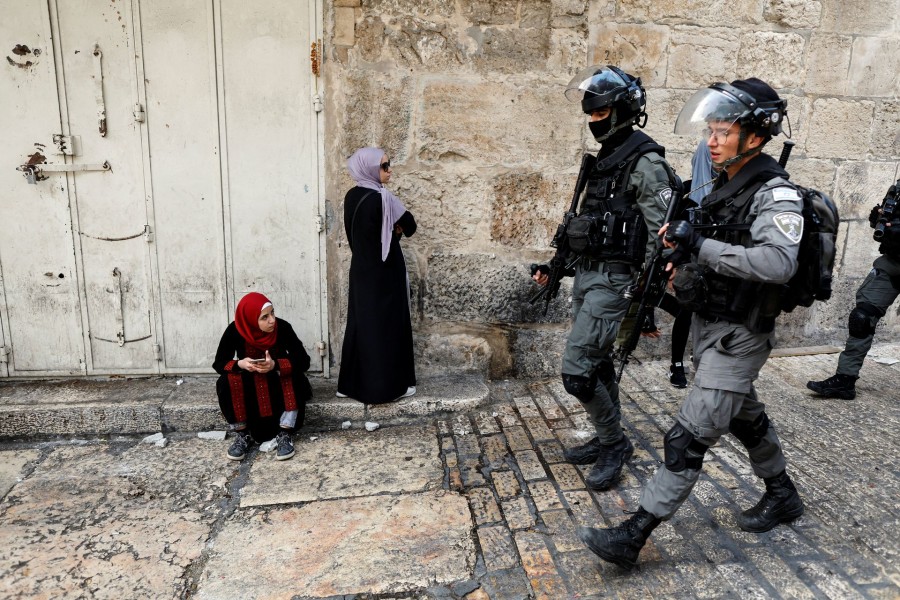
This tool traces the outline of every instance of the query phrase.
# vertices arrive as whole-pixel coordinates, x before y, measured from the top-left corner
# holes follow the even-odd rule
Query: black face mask
[[[594,121],[587,123],[592,134],[597,141],[600,142],[609,135],[611,127],[612,119],[611,116],[599,121]]]

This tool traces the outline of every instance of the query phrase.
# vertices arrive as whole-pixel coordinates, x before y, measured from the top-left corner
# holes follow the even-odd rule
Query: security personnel
[[[802,501],[787,473],[781,445],[753,385],[773,346],[774,320],[778,313],[780,287],[797,269],[798,247],[802,233],[801,199],[781,165],[761,151],[771,137],[780,133],[787,105],[767,83],[755,78],[715,84],[696,93],[681,111],[674,129],[679,134],[700,128],[707,140],[713,164],[723,169],[711,193],[704,198],[695,220],[710,226],[696,229],[689,221],[673,221],[660,230],[665,245],[672,249],[669,268],[686,262],[676,270],[673,282],[678,301],[690,299],[696,309],[692,324],[695,377],[692,387],[664,440],[665,463],[643,489],[637,512],[621,525],[608,529],[579,527],[578,536],[600,557],[630,570],[650,533],[663,520],[671,518],[690,493],[699,476],[705,452],[723,435],[730,432],[747,448],[754,473],[765,480],[766,492],[756,506],[738,515],[738,525],[746,532],[765,532],[804,513]]]
[[[835,375],[822,381],[808,381],[807,387],[825,398],[854,399],[856,395],[855,384],[866,356],[872,345],[877,323],[900,294],[900,206],[900,180],[890,188],[883,204],[875,206],[870,214],[869,223],[875,229],[874,238],[880,242],[879,251],[882,255],[873,262],[873,267],[856,293],[856,305],[849,315],[848,324],[849,334],[844,351],[840,354]],[[885,212],[884,206],[891,207]]]
[[[660,228],[677,179],[664,158],[665,149],[636,127],[643,128],[647,121],[645,92],[640,80],[614,66],[591,66],[577,74],[568,85],[565,95],[570,101],[579,102],[584,113],[589,116],[588,128],[601,147],[595,165],[590,173],[580,210],[568,229],[569,245],[581,258],[575,267],[573,293],[573,323],[563,358],[562,377],[565,389],[579,400],[588,414],[597,434],[584,445],[566,450],[565,459],[574,464],[594,464],[585,481],[591,489],[605,490],[618,478],[624,465],[633,453],[633,446],[622,430],[620,407],[611,351],[629,304],[623,292],[635,282],[641,267],[654,248],[655,239],[647,234]],[[532,278],[541,285],[547,285],[549,268],[543,264],[534,270]]]

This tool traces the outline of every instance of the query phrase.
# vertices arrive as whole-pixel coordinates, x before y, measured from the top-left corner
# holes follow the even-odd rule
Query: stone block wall
[[[569,319],[570,287],[565,285],[546,316],[527,300],[533,292],[526,265],[550,258],[549,241],[570,199],[581,152],[596,149],[579,106],[564,99],[563,88],[573,74],[588,64],[615,64],[642,78],[648,93],[648,133],[668,148],[669,161],[686,179],[696,140],[672,134],[675,117],[693,91],[712,82],[755,76],[768,80],[787,101],[795,148],[789,166],[795,180],[830,193],[840,208],[843,224],[833,300],[782,317],[781,345],[842,344],[855,291],[878,252],[865,218],[900,172],[900,0],[519,0],[329,0],[325,5],[326,186],[332,359],[338,364],[345,318],[349,255],[342,223],[343,196],[353,184],[345,170],[345,160],[360,145],[382,146],[395,165],[392,188],[417,218],[420,232],[403,242],[412,281],[414,324],[419,372],[478,369],[494,377],[555,375]],[[886,340],[900,335],[900,317],[896,306],[880,324],[878,335]],[[668,345],[642,342],[641,351],[663,356]],[[777,156],[781,146],[777,139],[770,151]]]

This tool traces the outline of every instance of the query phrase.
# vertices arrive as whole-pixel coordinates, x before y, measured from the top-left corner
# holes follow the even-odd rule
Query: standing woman
[[[226,328],[219,345],[213,367],[220,375],[216,387],[220,409],[235,435],[234,442],[226,453],[230,460],[242,460],[253,441],[277,440],[277,460],[287,460],[295,454],[291,434],[304,423],[305,403],[311,396],[311,387],[304,373],[310,367],[310,358],[289,322],[275,317],[273,304],[262,294],[250,291],[241,299],[236,309],[235,320]]]
[[[352,253],[349,277],[348,310],[337,393],[338,397],[351,397],[367,404],[385,403],[415,394],[415,381],[412,332],[409,304],[409,287],[405,262],[399,243],[402,236],[411,236],[416,230],[416,221],[400,201],[384,185],[391,180],[390,158],[379,148],[367,147],[357,150],[348,161],[348,171],[357,184],[345,195],[344,208],[345,231]]]

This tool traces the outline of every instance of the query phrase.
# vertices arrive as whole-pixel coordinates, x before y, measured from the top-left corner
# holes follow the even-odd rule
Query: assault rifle
[[[640,300],[634,319],[634,325],[618,350],[619,368],[616,375],[616,382],[620,381],[631,354],[636,349],[642,330],[645,321],[662,299],[670,274],[664,270],[669,259],[664,253],[665,248],[662,240],[659,236],[656,241],[656,248],[644,268],[641,276],[636,283],[625,290],[624,296],[634,302],[637,296]],[[673,194],[666,212],[663,223],[670,223],[677,213],[682,200],[681,190],[673,190]]]
[[[896,183],[890,187],[880,206],[880,214],[875,222],[873,236],[875,240],[881,241],[885,234],[885,226],[895,218],[896,207],[897,203],[900,198],[900,178]]]
[[[579,201],[587,182],[588,177],[596,162],[596,158],[589,154],[584,154],[582,160],[576,183],[575,190],[569,207],[550,244],[552,248],[556,248],[556,253],[549,263],[548,283],[529,299],[529,303],[533,304],[543,297],[545,301],[543,313],[546,316],[551,301],[557,296],[562,278],[574,265],[580,259],[580,255],[574,255],[569,246],[567,230],[570,221],[575,217]],[[539,265],[531,264],[531,270],[532,276],[540,270]]]

